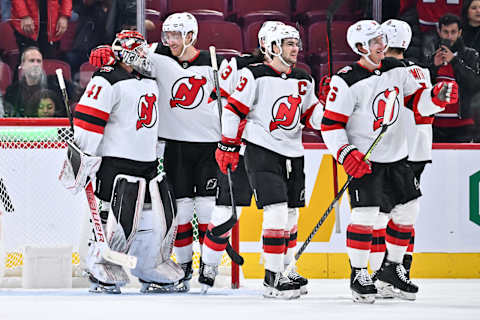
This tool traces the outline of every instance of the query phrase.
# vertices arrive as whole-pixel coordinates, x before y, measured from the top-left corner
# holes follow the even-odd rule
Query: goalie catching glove
[[[101,157],[91,156],[84,153],[72,142],[68,142],[67,158],[64,162],[59,178],[66,189],[71,190],[73,194],[75,194],[84,189],[88,181],[89,177],[93,177],[100,167],[101,161]]]
[[[453,81],[443,81],[436,84],[431,91],[432,95],[432,102],[436,105],[445,108],[449,104],[455,104],[458,100],[458,86],[457,82]]]
[[[344,169],[347,174],[356,178],[360,178],[366,174],[372,173],[370,163],[368,160],[364,160],[365,155],[359,151],[355,146],[348,144],[344,144],[339,150],[337,154],[337,161],[343,165]]]
[[[218,145],[215,155],[216,160],[222,173],[227,174],[227,169],[230,165],[231,171],[235,171],[237,167],[239,161],[240,141],[237,139],[233,139],[222,136],[222,138]]]

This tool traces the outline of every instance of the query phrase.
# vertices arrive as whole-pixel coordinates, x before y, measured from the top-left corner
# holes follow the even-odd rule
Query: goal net
[[[81,276],[90,233],[88,204],[84,193],[73,195],[62,186],[57,178],[64,160],[67,145],[66,141],[72,139],[72,133],[67,119],[48,118],[44,119],[20,119],[0,119],[0,260],[0,276],[9,277],[21,277],[25,246],[49,247],[72,246],[72,276],[77,277]],[[238,267],[224,254],[219,272],[229,280],[224,285],[238,287],[239,279]],[[194,224],[194,270],[198,272],[200,253],[196,218]],[[232,236],[232,246],[238,247],[238,232]],[[162,162],[160,161],[158,170],[162,170]]]

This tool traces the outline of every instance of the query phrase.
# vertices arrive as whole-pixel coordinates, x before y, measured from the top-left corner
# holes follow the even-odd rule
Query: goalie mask
[[[386,36],[388,40],[388,46],[391,48],[396,48],[407,49],[411,41],[412,33],[410,26],[406,22],[399,20],[395,19],[391,19],[381,24],[382,29]]]
[[[266,54],[265,45],[265,41],[267,33],[273,31],[277,26],[284,25],[284,23],[283,22],[275,21],[265,21],[262,25],[258,33],[258,38],[259,48],[262,54]]]
[[[299,51],[303,50],[302,49],[302,44],[299,33],[297,29],[291,26],[287,25],[278,25],[272,30],[267,32],[265,39],[266,48],[266,52],[273,57],[278,57],[285,65],[289,67],[293,64],[287,63],[282,55],[283,54],[282,45],[283,41],[287,39],[294,39],[298,40]],[[279,52],[275,53],[273,48],[275,44],[279,50]]]
[[[117,60],[124,63],[140,73],[146,75],[150,75],[151,71],[151,62],[148,56],[148,52],[147,43],[141,33],[133,30],[123,30],[117,34],[115,39],[112,45],[112,49]]]
[[[194,16],[186,11],[182,13],[175,13],[167,17],[163,24],[162,29],[162,42],[165,46],[169,46],[169,37],[174,36],[181,37],[183,45],[183,48],[180,55],[181,57],[185,52],[186,48],[193,45],[197,38],[198,32],[198,25],[196,20]],[[188,44],[186,42],[186,37],[191,31],[192,37]]]

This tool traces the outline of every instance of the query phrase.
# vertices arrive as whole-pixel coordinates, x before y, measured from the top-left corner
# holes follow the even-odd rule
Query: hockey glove
[[[331,78],[328,76],[323,76],[320,81],[318,93],[318,98],[324,107],[325,106],[327,97],[330,90],[330,84]]]
[[[111,46],[107,45],[100,45],[93,49],[92,50],[90,54],[89,61],[90,64],[96,67],[100,67],[109,66],[113,65],[116,61],[114,53]]]
[[[354,145],[345,144],[338,150],[337,157],[337,161],[342,164],[347,174],[356,178],[360,178],[366,174],[372,173],[370,163],[368,160],[364,160],[365,155],[359,151]]]
[[[227,174],[227,169],[230,165],[231,171],[235,171],[237,167],[239,159],[240,143],[237,139],[233,139],[222,136],[222,140],[218,143],[218,147],[216,151],[215,156],[217,162],[222,173]]]
[[[443,81],[438,83],[433,87],[432,91],[432,100],[435,105],[445,108],[446,105],[456,103],[458,100],[458,86],[457,82],[453,81]]]

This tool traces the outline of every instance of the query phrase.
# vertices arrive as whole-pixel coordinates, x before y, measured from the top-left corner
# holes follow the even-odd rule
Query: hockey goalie
[[[74,134],[74,144],[69,144],[68,155],[59,178],[67,189],[78,192],[87,185],[87,198],[89,179],[95,180],[95,196],[100,202],[101,226],[94,224],[95,240],[91,243],[86,261],[87,272],[91,283],[90,292],[120,293],[120,288],[129,282],[129,278],[119,257],[136,256],[137,263],[130,273],[140,279],[142,293],[184,291],[185,287],[181,280],[185,277],[183,270],[170,259],[176,228],[176,206],[164,175],[157,175],[156,147],[158,124],[158,87],[155,81],[147,76],[151,66],[146,53],[146,43],[143,36],[135,31],[125,30],[117,34],[112,46],[115,61],[113,65],[102,68],[95,72],[77,106],[73,116]],[[106,230],[104,239],[99,239],[98,229]],[[105,254],[108,250],[116,254]]]

